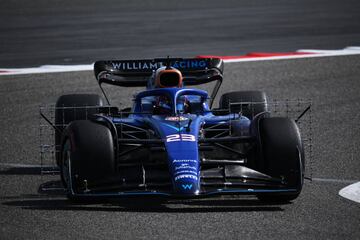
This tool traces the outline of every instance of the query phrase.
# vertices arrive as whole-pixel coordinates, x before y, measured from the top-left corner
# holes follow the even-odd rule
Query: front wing
[[[70,177],[69,182],[69,187],[67,190],[70,197],[75,198],[110,198],[133,197],[150,197],[173,198],[190,198],[190,199],[210,197],[220,195],[253,195],[265,193],[275,193],[280,194],[295,193],[299,190],[296,189],[288,188],[283,181],[264,174],[243,166],[235,166],[227,170],[235,172],[230,180],[224,181],[215,180],[219,179],[221,174],[212,172],[201,172],[200,184],[201,186],[201,191],[196,194],[182,194],[180,195],[171,191],[171,183],[165,183],[160,186],[169,190],[154,190],[155,187],[160,187],[155,184],[152,185],[136,184],[125,186],[118,183],[105,187],[98,187],[93,189],[86,186],[81,193],[74,191],[72,182],[74,180]],[[69,161],[68,175],[71,176],[71,162]]]

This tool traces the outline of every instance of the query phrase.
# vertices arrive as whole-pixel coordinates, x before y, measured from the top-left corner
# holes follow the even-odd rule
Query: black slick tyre
[[[114,176],[115,170],[115,159],[113,138],[110,130],[106,126],[87,120],[78,120],[70,123],[68,127],[65,130],[61,152],[61,175],[64,183],[69,192],[69,197],[71,198],[78,193],[84,193],[89,188],[95,184],[110,176]]]
[[[261,157],[259,157],[261,162],[260,170],[265,173],[275,178],[283,179],[286,189],[291,189],[292,191],[287,192],[269,193],[259,194],[258,198],[263,201],[280,202],[287,202],[296,199],[299,195],[303,186],[305,165],[304,152],[299,130],[294,120],[287,118],[276,117],[272,118],[264,118],[260,120],[259,130],[261,151]]]

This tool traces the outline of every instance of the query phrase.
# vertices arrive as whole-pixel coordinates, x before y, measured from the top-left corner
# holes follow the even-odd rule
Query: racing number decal
[[[187,141],[194,142],[195,140],[195,136],[190,134],[174,134],[166,136],[166,142],[185,141]]]

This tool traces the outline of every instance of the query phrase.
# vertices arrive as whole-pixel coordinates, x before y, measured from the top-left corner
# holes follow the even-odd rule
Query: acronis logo
[[[186,189],[191,190],[193,186],[192,184],[191,184],[182,184],[182,187],[184,190],[188,190]]]

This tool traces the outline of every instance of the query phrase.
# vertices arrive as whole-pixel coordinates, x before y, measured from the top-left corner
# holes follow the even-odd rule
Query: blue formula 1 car
[[[180,59],[166,59],[106,61],[97,61],[94,66],[95,75],[106,100],[95,94],[81,94],[63,95],[57,100],[55,116],[56,161],[61,170],[61,178],[70,198],[140,196],[158,196],[180,198],[193,198],[227,194],[252,194],[265,201],[289,201],[297,198],[301,191],[304,177],[304,150],[298,127],[293,119],[277,117],[271,117],[265,93],[260,91],[240,91],[226,93],[220,97],[219,108],[212,108],[213,101],[223,80],[223,62],[219,59]],[[121,109],[111,106],[102,85],[104,83],[125,87],[146,87],[146,89],[134,96],[132,108]],[[214,82],[214,89],[210,95],[206,91],[189,87]]]

